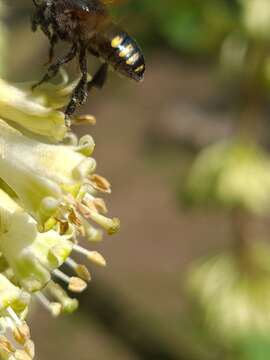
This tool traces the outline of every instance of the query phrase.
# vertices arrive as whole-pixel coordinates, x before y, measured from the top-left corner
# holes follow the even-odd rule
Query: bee
[[[78,56],[81,77],[71,96],[70,101],[65,110],[66,117],[69,118],[75,111],[77,106],[85,103],[87,99],[88,93],[93,87],[102,88],[106,80],[109,66],[113,68],[119,73],[138,82],[143,80],[145,69],[145,60],[141,49],[134,39],[128,35],[128,33],[115,24],[111,18],[108,11],[108,5],[118,0],[33,0],[35,7],[35,11],[32,18],[32,30],[36,31],[39,27],[48,38],[50,43],[49,60],[50,66],[40,82],[34,85],[33,88],[40,85],[56,76],[60,68]],[[90,81],[88,81],[88,53],[102,59],[101,65]],[[70,44],[70,47],[65,55],[53,62],[55,46],[60,40]]]

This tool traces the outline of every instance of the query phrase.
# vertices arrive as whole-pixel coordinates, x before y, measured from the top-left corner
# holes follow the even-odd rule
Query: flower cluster
[[[263,214],[270,209],[270,161],[268,156],[263,149],[252,143],[240,141],[224,141],[224,142],[212,145],[202,151],[197,158],[192,166],[187,182],[185,196],[185,200],[191,204],[198,204],[202,205],[209,204],[216,204],[221,205],[228,209],[232,209],[239,208],[257,215]]]
[[[228,251],[199,261],[191,267],[188,279],[188,288],[193,300],[193,304],[197,306],[197,315],[201,315],[202,323],[205,327],[205,329],[212,337],[224,345],[240,344],[246,339],[250,339],[256,335],[264,338],[268,336],[270,329],[270,304],[269,300],[270,294],[270,272],[269,261],[270,251],[269,244],[259,241],[255,241],[246,249],[244,254],[238,254],[233,251]]]
[[[242,7],[243,13],[243,24],[246,30],[251,37],[257,40],[262,41],[269,41],[269,34],[270,26],[269,22],[270,18],[270,5],[268,0],[240,0],[239,2]]]
[[[57,109],[65,105],[74,86],[65,80],[59,85],[45,85],[32,92],[30,83],[16,87],[0,79],[0,267],[0,358],[9,360],[18,359],[33,359],[34,349],[25,320],[30,300],[34,295],[55,317],[63,312],[72,312],[78,307],[78,301],[70,297],[61,284],[66,283],[67,289],[72,292],[82,292],[92,277],[86,266],[75,261],[74,254],[80,254],[94,264],[106,266],[105,260],[99,252],[87,250],[78,243],[82,236],[90,242],[99,242],[102,238],[102,228],[109,234],[114,234],[119,228],[119,221],[116,217],[112,219],[106,216],[107,210],[104,200],[96,195],[100,193],[111,193],[110,183],[104,178],[96,173],[96,161],[91,156],[95,145],[92,137],[88,134],[79,139],[66,127],[64,114]],[[78,123],[83,121],[94,122],[94,117],[85,116],[73,120]],[[64,272],[61,267],[64,263],[71,272]]]

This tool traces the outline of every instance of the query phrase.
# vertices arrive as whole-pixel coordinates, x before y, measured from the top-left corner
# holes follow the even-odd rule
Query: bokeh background
[[[270,358],[270,256],[269,243],[270,177],[269,139],[270,35],[270,0],[131,0],[111,9],[113,18],[138,40],[145,54],[147,67],[144,83],[136,84],[111,72],[107,84],[101,91],[93,90],[86,105],[78,111],[83,114],[90,113],[97,117],[96,127],[83,126],[75,130],[81,134],[89,131],[96,140],[95,158],[97,159],[99,172],[112,181],[113,193],[107,200],[111,214],[120,217],[122,225],[120,233],[107,239],[97,247],[107,258],[108,268],[94,271],[94,276],[87,292],[80,297],[80,310],[74,315],[53,320],[37,303],[31,314],[32,330],[37,349],[37,359],[120,360],[150,359],[157,360],[235,360],[266,360]],[[15,82],[39,79],[45,70],[44,64],[47,60],[48,42],[40,32],[32,34],[30,24],[32,5],[31,0],[7,1],[1,11],[4,25],[2,31],[1,70],[6,78]],[[93,72],[98,66],[98,60],[89,57],[89,72]],[[71,78],[76,75],[78,68],[75,62],[67,68]],[[58,48],[59,54],[65,49],[65,44]]]

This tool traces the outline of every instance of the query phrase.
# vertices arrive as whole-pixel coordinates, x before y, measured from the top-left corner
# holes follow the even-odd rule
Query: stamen
[[[9,315],[14,322],[17,326],[21,326],[22,324],[22,322],[17,315],[14,310],[10,307],[9,306],[6,310]]]
[[[35,295],[41,303],[52,315],[52,316],[56,317],[60,315],[62,307],[60,303],[54,302],[50,302],[43,293],[39,292],[38,291]]]
[[[62,311],[67,313],[71,313],[75,311],[78,307],[78,303],[77,299],[74,299],[70,298],[63,288],[58,284],[53,281],[50,281],[47,286],[47,289],[54,298],[62,304]]]
[[[83,124],[96,125],[96,118],[94,116],[90,115],[80,115],[82,116],[78,116],[74,118],[73,126],[74,125],[79,125]]]
[[[104,200],[100,198],[96,198],[92,195],[88,193],[86,193],[83,198],[82,202],[90,209],[92,209],[104,214],[106,214],[108,211]]]
[[[24,345],[25,344],[28,339],[29,341],[30,335],[30,330],[28,326],[24,321],[22,324],[13,330],[13,336],[16,341],[17,342],[22,345]]]
[[[85,281],[89,282],[90,280],[91,282],[91,275],[89,271],[86,266],[85,266],[82,264],[78,264],[77,268],[76,269],[76,273],[79,277]]]
[[[14,348],[7,338],[3,336],[0,336],[0,349],[8,354],[14,353],[15,349]]]
[[[88,255],[88,259],[95,263],[95,264],[105,267],[106,265],[106,261],[102,255],[96,251],[90,251]]]
[[[56,219],[59,225],[59,231],[60,235],[63,235],[67,233],[65,232],[67,232],[69,228],[69,224],[67,220],[57,219]]]
[[[77,226],[81,226],[81,222],[79,218],[74,209],[71,209],[69,214],[68,216],[68,220],[72,223]]]
[[[87,287],[87,285],[85,281],[77,277],[71,277],[70,280],[68,288],[70,291],[78,293],[83,292]]]
[[[85,290],[87,286],[86,282],[83,280],[77,277],[70,277],[68,276],[58,269],[54,269],[56,270],[53,270],[53,274],[63,281],[67,283],[68,284],[68,288],[70,291],[79,293]]]
[[[84,237],[86,236],[86,232],[84,227],[83,224],[79,227],[76,228],[78,229],[76,229],[78,233],[79,236]],[[78,241],[75,241],[76,244]]]
[[[96,198],[94,201],[95,206],[99,212],[102,212],[100,213],[106,214],[108,211],[106,204],[104,200],[100,198]]]
[[[87,219],[91,219],[102,227],[107,230],[108,234],[112,235],[118,231],[120,227],[120,220],[117,218],[113,218],[113,219],[105,217],[105,216],[98,213],[99,212],[92,211],[89,209],[84,205],[80,203],[77,203],[77,208],[80,213]]]
[[[69,284],[70,280],[70,277],[58,269],[56,269],[52,271],[54,275],[64,282],[68,284]]]
[[[76,263],[72,258],[69,258],[64,262],[73,269],[80,278],[88,282],[91,280],[91,276],[86,266],[85,266],[81,264]]]
[[[111,193],[111,185],[107,179],[97,174],[94,174],[90,176],[90,180],[92,184],[95,189],[105,193]]]
[[[115,218],[111,219],[104,216],[100,214],[95,212],[91,212],[88,216],[90,219],[94,221],[101,226],[106,229],[109,234],[113,234],[117,232],[119,230],[120,226],[120,222],[118,218]]]
[[[5,321],[6,327],[7,328],[11,329],[13,331],[16,327],[12,319],[8,316],[9,317],[5,317]]]
[[[90,251],[78,245],[74,245],[73,248],[73,250],[81,254],[86,256],[89,260],[101,266],[106,266],[106,261],[103,256],[99,253],[95,251]]]

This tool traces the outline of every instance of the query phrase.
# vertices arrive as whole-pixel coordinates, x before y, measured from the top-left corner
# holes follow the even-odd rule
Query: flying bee
[[[81,74],[81,78],[73,92],[69,103],[65,111],[67,117],[71,116],[76,109],[77,105],[82,105],[86,100],[90,89],[94,87],[101,88],[104,84],[107,76],[108,66],[112,66],[117,72],[136,81],[143,80],[145,69],[145,63],[143,54],[136,41],[117,25],[112,20],[108,12],[108,5],[118,0],[33,0],[35,6],[35,10],[32,21],[32,28],[35,32],[39,26],[50,41],[49,61],[50,65],[44,77],[33,88],[40,85],[56,76],[61,66],[78,57]],[[98,70],[90,81],[88,81],[88,63],[87,54],[89,53],[100,58],[102,63]],[[55,45],[60,41],[65,41],[71,45],[67,53],[53,62]]]

